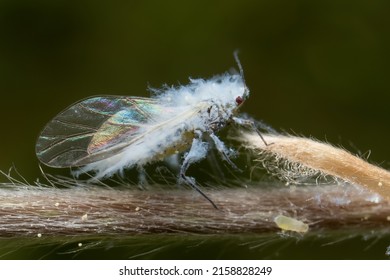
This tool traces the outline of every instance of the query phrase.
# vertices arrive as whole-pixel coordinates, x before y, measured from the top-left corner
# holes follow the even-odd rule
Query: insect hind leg
[[[138,175],[138,188],[142,190],[144,190],[146,185],[148,185],[147,174],[146,170],[145,169],[142,165],[138,165],[137,167]]]
[[[208,149],[207,143],[203,142],[198,138],[194,138],[189,152],[185,156],[184,160],[180,169],[180,173],[179,180],[184,183],[188,185],[196,191],[212,204],[215,209],[219,209],[216,205],[195,183],[195,179],[186,175],[187,170],[191,164],[197,162],[206,157]]]

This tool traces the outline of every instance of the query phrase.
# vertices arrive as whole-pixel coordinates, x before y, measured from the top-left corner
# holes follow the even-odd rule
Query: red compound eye
[[[237,104],[238,105],[242,104],[244,100],[243,99],[241,96],[238,96],[238,98],[237,96],[235,100]]]

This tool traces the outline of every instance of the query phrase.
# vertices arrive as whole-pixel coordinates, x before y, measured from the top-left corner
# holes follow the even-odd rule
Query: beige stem
[[[319,142],[311,139],[299,137],[278,135],[263,135],[267,143],[273,143],[266,146],[257,134],[244,134],[242,136],[249,147],[265,151],[283,158],[291,162],[302,164],[308,167],[339,178],[364,187],[374,192],[379,194],[385,199],[390,201],[390,172],[367,162],[360,158],[351,154],[343,149],[337,148],[331,145]]]

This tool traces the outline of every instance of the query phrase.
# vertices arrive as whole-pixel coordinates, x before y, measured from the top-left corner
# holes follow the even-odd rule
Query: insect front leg
[[[206,157],[208,149],[208,145],[206,142],[202,142],[200,138],[201,136],[201,132],[197,132],[199,138],[194,138],[190,149],[188,153],[186,154],[180,170],[180,175],[179,180],[185,183],[195,190],[211,203],[214,208],[217,209],[219,208],[216,205],[195,183],[195,179],[186,175],[186,172],[190,165],[197,162]]]
[[[234,169],[241,172],[242,170],[239,169],[230,159],[229,155],[230,151],[226,148],[225,144],[213,133],[210,133],[210,137],[213,141],[217,149],[223,160],[224,160]]]
[[[246,126],[251,128],[255,131],[256,131],[258,135],[259,135],[263,142],[264,142],[265,146],[267,146],[269,145],[265,140],[258,128],[257,128],[255,123],[253,120],[240,118],[236,117],[232,117],[232,119],[235,123],[240,125],[242,126]]]

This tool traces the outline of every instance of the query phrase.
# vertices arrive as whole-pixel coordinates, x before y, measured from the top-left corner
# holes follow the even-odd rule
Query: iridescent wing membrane
[[[49,166],[54,167],[71,167],[84,165],[101,160],[114,155],[118,153],[131,144],[132,139],[142,131],[142,129],[149,121],[153,121],[161,111],[156,100],[150,98],[115,96],[106,96],[104,97],[94,97],[86,99],[74,104],[59,114],[46,125],[37,141],[36,148],[36,153],[40,161]]]

